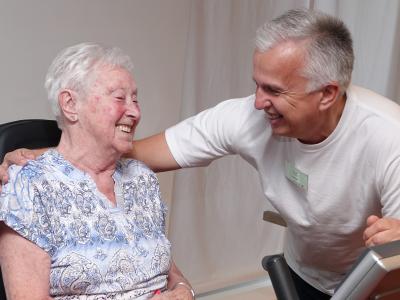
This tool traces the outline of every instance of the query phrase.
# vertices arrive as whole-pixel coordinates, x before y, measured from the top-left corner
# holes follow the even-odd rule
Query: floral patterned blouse
[[[0,221],[4,221],[6,225],[47,252],[51,259],[50,282],[50,294],[57,299],[146,299],[151,298],[155,290],[166,288],[167,276],[170,265],[170,244],[165,235],[165,222],[166,208],[160,197],[158,180],[153,172],[141,162],[134,160],[120,160],[113,175],[117,205],[115,206],[99,191],[91,177],[73,166],[55,150],[51,149],[35,160],[23,166],[11,166],[9,170],[10,181],[3,187],[0,197]]]

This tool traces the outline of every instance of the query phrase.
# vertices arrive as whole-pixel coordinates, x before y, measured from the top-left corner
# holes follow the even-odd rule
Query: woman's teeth
[[[128,133],[132,132],[131,131],[131,127],[126,125],[118,125],[117,128],[122,131]]]

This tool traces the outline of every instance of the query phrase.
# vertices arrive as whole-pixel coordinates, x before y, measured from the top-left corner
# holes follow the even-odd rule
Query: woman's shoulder
[[[11,165],[8,169],[9,179],[7,183],[2,187],[2,192],[1,196],[4,197],[12,195],[20,195],[24,194],[25,198],[27,195],[31,196],[31,193],[23,194],[27,191],[31,190],[44,180],[47,178],[48,174],[54,174],[54,170],[48,160],[48,155],[45,153],[33,160],[28,160],[25,165]],[[27,198],[26,201],[30,198]]]
[[[124,158],[119,160],[118,164],[121,169],[121,170],[124,175],[128,175],[129,177],[133,176],[150,175],[155,175],[155,174],[146,164],[141,161],[133,159]]]
[[[10,184],[15,184],[16,181],[24,180],[31,181],[40,176],[43,175],[44,170],[45,166],[43,163],[43,160],[38,157],[37,159],[33,160],[28,160],[26,164],[21,166],[22,165],[12,165],[8,168],[9,180]]]

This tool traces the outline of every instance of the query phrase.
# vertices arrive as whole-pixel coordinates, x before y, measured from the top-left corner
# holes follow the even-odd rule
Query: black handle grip
[[[278,300],[300,300],[298,295],[287,264],[282,254],[278,255],[273,255],[264,257],[262,261],[262,265],[265,270],[268,271],[274,290]]]

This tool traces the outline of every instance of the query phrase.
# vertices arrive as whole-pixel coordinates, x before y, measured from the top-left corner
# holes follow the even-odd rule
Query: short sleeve
[[[0,221],[2,221],[9,227],[23,237],[34,243],[47,252],[54,251],[52,244],[52,237],[50,229],[50,222],[45,209],[42,203],[40,194],[38,190],[35,186],[34,181],[29,175],[29,166],[24,167],[16,166],[9,167],[9,182],[2,187],[2,191],[0,197]]]
[[[178,164],[182,167],[188,167],[207,166],[214,160],[223,156],[233,154],[237,154],[237,143],[240,143],[242,124],[247,121],[248,116],[254,112],[254,96],[250,96],[246,98],[225,100],[217,105],[181,122],[174,126],[167,129],[165,133],[166,141],[171,152]]]

